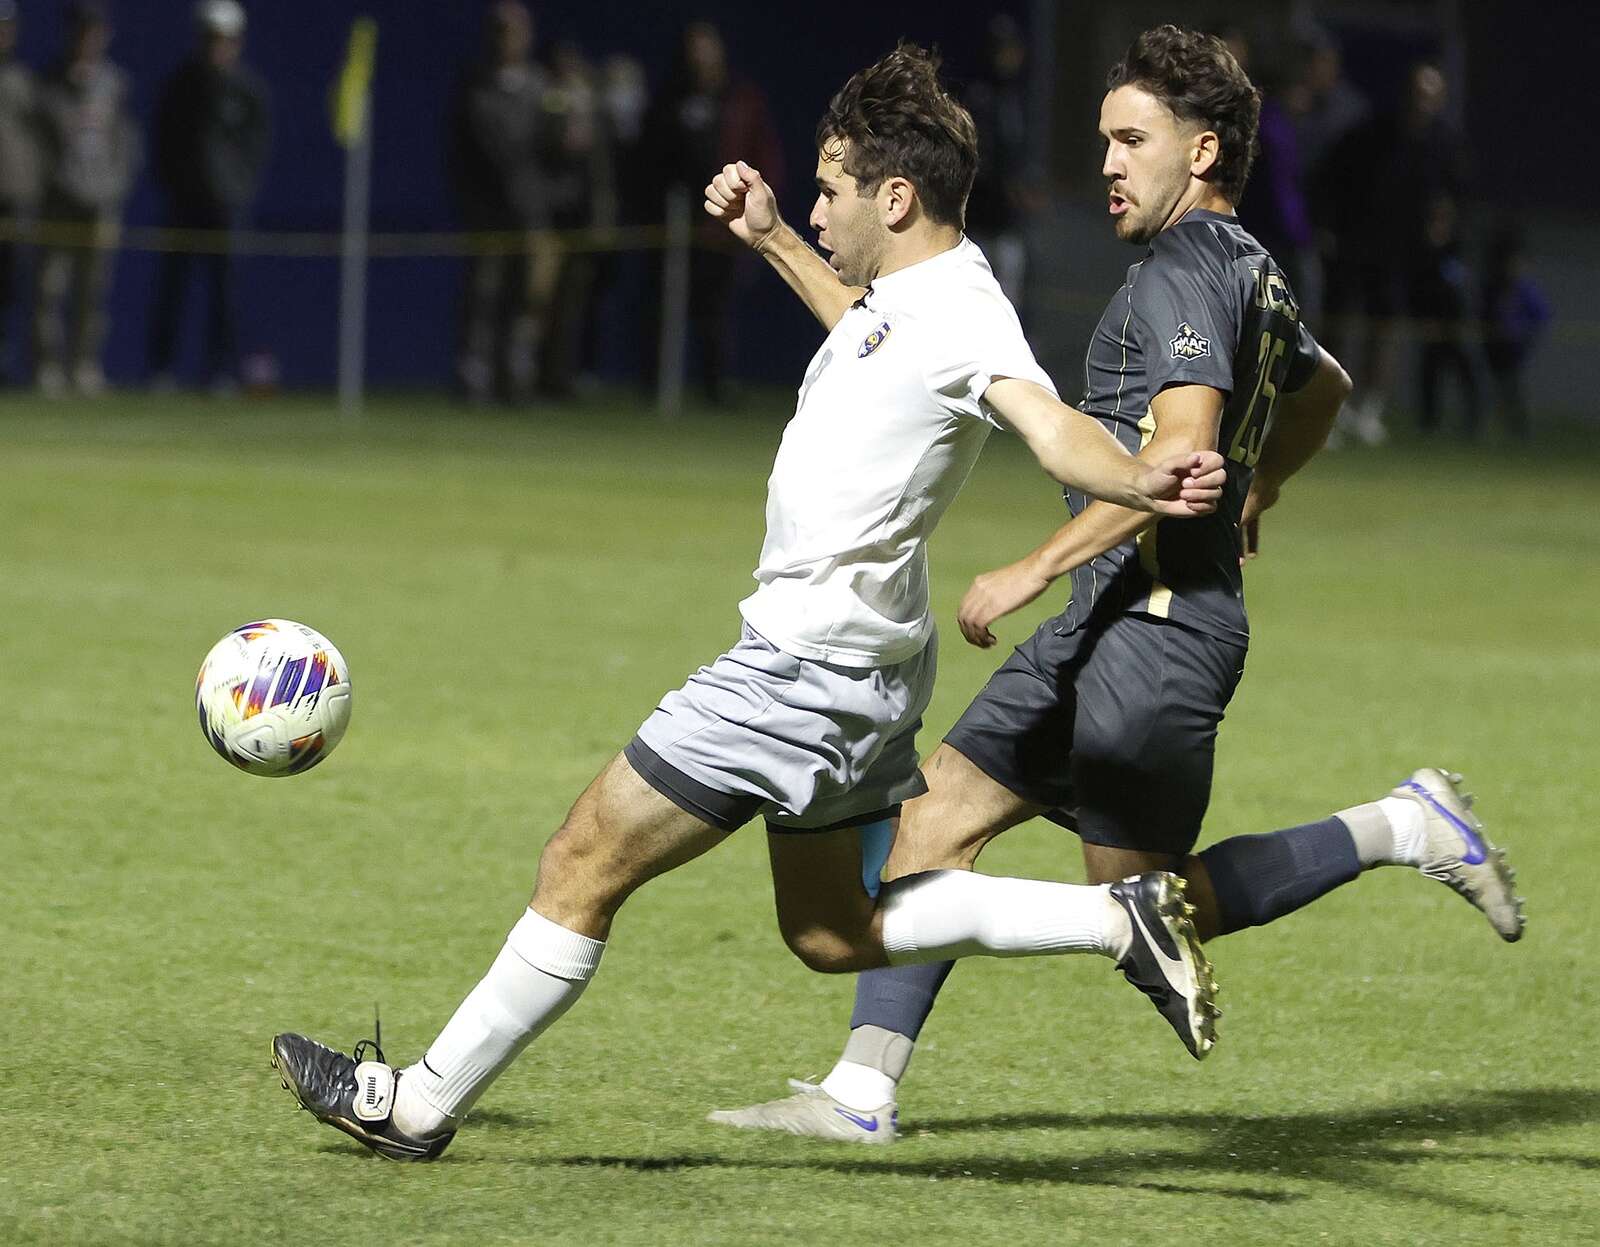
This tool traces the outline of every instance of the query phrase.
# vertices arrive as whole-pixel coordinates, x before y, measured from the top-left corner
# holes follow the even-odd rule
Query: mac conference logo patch
[[[883,343],[891,331],[891,325],[885,320],[875,329],[867,335],[858,348],[857,357],[864,358],[876,351]]]
[[[1210,340],[1199,333],[1186,321],[1180,325],[1177,335],[1171,340],[1170,345],[1172,358],[1191,360],[1209,356],[1211,352]]]

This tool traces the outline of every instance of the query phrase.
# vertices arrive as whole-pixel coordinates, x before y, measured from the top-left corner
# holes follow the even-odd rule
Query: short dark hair
[[[1111,69],[1106,80],[1108,91],[1130,84],[1150,93],[1180,120],[1200,123],[1218,135],[1219,153],[1209,177],[1219,191],[1235,205],[1240,201],[1259,147],[1258,132],[1261,96],[1224,42],[1215,36],[1167,24],[1139,34],[1121,61]]]
[[[936,53],[904,41],[879,62],[854,74],[832,99],[817,127],[817,148],[826,154],[848,142],[846,173],[857,180],[859,194],[873,195],[887,177],[901,176],[912,182],[932,221],[960,228],[978,164],[977,130],[970,112],[950,95],[939,80],[940,57]]]

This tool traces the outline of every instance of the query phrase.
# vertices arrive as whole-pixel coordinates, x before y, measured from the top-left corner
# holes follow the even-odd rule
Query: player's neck
[[[1207,182],[1194,182],[1174,206],[1164,228],[1169,228],[1178,223],[1193,211],[1207,211],[1229,216],[1237,216],[1235,205]]]
[[[951,226],[937,225],[892,237],[875,277],[880,278],[932,258],[959,245],[962,238],[961,229]]]

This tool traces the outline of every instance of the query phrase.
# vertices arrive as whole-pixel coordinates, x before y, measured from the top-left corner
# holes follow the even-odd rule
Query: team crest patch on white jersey
[[[1210,340],[1198,332],[1187,322],[1182,322],[1177,335],[1171,340],[1170,345],[1172,358],[1192,360],[1208,356],[1211,352]]]
[[[864,358],[876,351],[882,344],[891,331],[891,325],[885,320],[875,329],[867,335],[858,348],[857,358]]]

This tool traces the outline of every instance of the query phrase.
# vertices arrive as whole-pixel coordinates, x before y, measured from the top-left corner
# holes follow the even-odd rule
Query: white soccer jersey
[[[929,611],[926,542],[973,467],[995,419],[982,398],[993,379],[1017,378],[1057,391],[1032,354],[1014,310],[1002,292],[980,248],[965,238],[954,248],[878,279],[830,332],[808,369],[769,480],[766,536],[755,577],[760,587],[740,605],[745,620],[771,643],[792,655],[853,667],[898,663],[921,650],[934,630]]]

